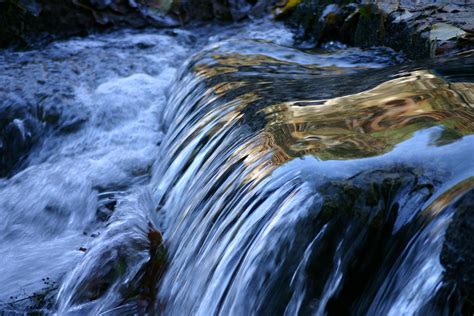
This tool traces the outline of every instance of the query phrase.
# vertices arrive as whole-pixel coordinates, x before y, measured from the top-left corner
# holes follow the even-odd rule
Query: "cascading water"
[[[161,151],[162,159],[155,169],[152,183],[159,206],[158,211],[166,220],[164,228],[169,264],[158,289],[158,304],[166,314],[236,314],[330,314],[411,315],[425,311],[440,312],[439,301],[431,301],[443,287],[443,270],[439,259],[443,242],[443,235],[456,207],[452,204],[472,188],[474,164],[464,156],[474,148],[473,138],[472,83],[459,82],[456,76],[441,78],[434,70],[409,67],[366,71],[367,65],[336,63],[340,67],[330,67],[337,59],[350,60],[337,54],[307,56],[293,50],[255,41],[231,41],[214,46],[193,58],[177,80],[178,89],[169,102],[164,121],[169,126]],[[455,63],[437,71],[441,73],[460,67]],[[472,65],[472,56],[461,61]]]
[[[196,30],[209,37],[208,43],[185,30],[165,31],[161,34],[117,33],[58,43],[43,52],[7,53],[2,57],[7,91],[22,92],[24,104],[41,101],[39,108],[14,112],[8,130],[23,132],[22,156],[0,161],[10,168],[0,187],[0,211],[5,219],[1,235],[4,273],[0,278],[3,311],[39,310],[61,314],[161,314],[168,315],[327,314],[396,315],[469,313],[458,299],[464,290],[448,280],[442,260],[450,255],[444,241],[459,209],[473,207],[474,162],[467,157],[474,149],[473,54],[428,64],[399,64],[401,57],[387,50],[329,49],[306,53],[289,47],[290,34],[283,27],[258,21],[251,24],[218,29],[210,37],[208,28]],[[33,96],[15,86],[12,77],[20,74],[43,94]],[[23,59],[21,72],[8,69],[9,61]],[[175,72],[189,54],[197,51],[195,55]],[[10,104],[17,104],[18,95],[12,95]],[[2,148],[14,146],[3,139]]]

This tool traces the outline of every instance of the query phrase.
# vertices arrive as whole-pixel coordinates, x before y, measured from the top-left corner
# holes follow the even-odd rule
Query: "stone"
[[[179,0],[86,0],[82,1],[70,0],[39,1],[31,0],[2,0],[0,4],[0,47],[15,46],[21,48],[27,47],[40,38],[52,39],[78,35],[85,35],[91,32],[113,27],[129,27],[140,28],[148,26],[161,27],[174,27],[193,20],[240,20],[262,11],[269,6],[271,0],[262,0],[258,1],[248,0]]]
[[[0,103],[0,177],[8,176],[27,156],[29,152],[40,136],[43,128],[38,119],[35,108],[16,95],[12,94],[7,94]]]
[[[289,24],[295,27],[296,31],[295,40],[299,42],[309,42],[316,46],[320,46],[329,41],[340,41],[345,44],[367,48],[374,46],[388,46],[397,51],[402,51],[408,58],[416,60],[468,50],[474,47],[474,21],[474,6],[453,4],[446,2],[434,5],[430,2],[421,1],[416,5],[401,3],[397,0],[362,1],[362,4],[345,4],[345,1],[335,1],[327,7],[325,0],[304,0],[296,6],[288,20]],[[329,14],[325,13],[326,7],[334,10]],[[335,4],[339,4],[339,10],[334,12]]]
[[[385,37],[386,33],[385,23],[387,19],[387,15],[384,11],[380,10],[377,6],[372,4],[368,4],[360,7],[359,10],[359,18],[357,26],[354,37],[354,41],[357,46],[365,47],[369,47],[373,46],[382,45]]]
[[[447,281],[454,284],[457,291],[456,295],[466,298],[465,301],[469,305],[464,308],[474,310],[474,190],[472,189],[466,193],[452,206],[456,211],[447,230],[440,258],[441,263],[446,269],[444,276]]]
[[[447,23],[437,23],[432,25],[430,33],[430,40],[446,41],[457,38],[462,37],[467,34],[466,33],[466,32],[459,28]]]

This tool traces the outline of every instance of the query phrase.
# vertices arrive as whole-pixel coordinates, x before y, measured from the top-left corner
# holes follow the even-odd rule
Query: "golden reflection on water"
[[[467,192],[474,187],[474,177],[470,177],[466,179],[448,189],[447,191],[442,194],[434,201],[427,207],[424,213],[430,216],[434,217],[440,213],[444,210],[457,198],[461,196]]]
[[[209,63],[205,62],[199,63],[192,68],[196,75],[208,78],[229,73],[243,71],[247,68],[258,69],[262,73],[266,72],[279,73],[277,72],[286,73],[294,71],[309,73],[315,75],[343,75],[358,70],[367,69],[367,67],[362,66],[342,68],[335,66],[325,66],[313,64],[301,64],[277,59],[267,55],[253,54],[226,53],[228,54],[211,54],[207,57],[213,62]]]
[[[276,150],[283,150],[287,157],[298,157],[309,154],[314,155],[323,160],[334,159],[352,159],[378,155],[388,152],[397,144],[409,138],[415,131],[435,125],[442,125],[460,137],[474,132],[473,92],[474,83],[462,83],[450,84],[427,70],[414,71],[407,76],[390,80],[370,90],[355,94],[327,100],[301,100],[277,104],[261,109],[266,118],[265,130],[272,135]],[[280,153],[275,162],[280,164],[286,161],[280,161]]]
[[[442,125],[447,132],[435,145],[441,145],[474,132],[474,84],[467,82],[450,83],[429,70],[416,70],[400,74],[371,89],[358,93],[330,99],[318,100],[295,100],[278,102],[278,96],[271,100],[271,105],[261,107],[258,112],[264,116],[264,125],[263,130],[256,131],[252,140],[239,148],[234,156],[247,157],[243,160],[246,165],[254,165],[254,170],[249,178],[263,178],[276,167],[296,157],[311,155],[323,160],[336,160],[355,159],[380,155],[390,151],[398,144],[411,137],[416,131],[437,125]],[[273,72],[272,65],[283,66],[296,64],[261,55],[230,54],[211,54],[205,61],[194,66],[194,72],[202,78],[209,79],[219,75],[231,74],[232,79],[228,76],[218,77],[213,81],[221,80],[210,89],[217,99],[237,89],[244,88],[243,92],[228,102],[236,105],[234,111],[238,112],[238,117],[243,117],[245,108],[262,99],[258,86],[267,81],[246,81],[246,75],[235,74],[239,72],[245,74],[247,70],[258,72],[258,66]],[[354,71],[354,69],[332,67],[322,67],[318,65],[297,65],[307,73],[315,74],[310,80],[317,80],[321,74],[339,75]],[[301,80],[301,86],[306,83],[307,77],[289,79],[292,84]],[[259,166],[255,166],[256,161],[269,156],[268,162]]]

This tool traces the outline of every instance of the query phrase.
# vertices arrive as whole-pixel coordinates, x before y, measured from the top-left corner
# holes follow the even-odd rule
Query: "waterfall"
[[[10,92],[4,101],[0,152],[10,155],[0,162],[0,189],[1,239],[0,313],[37,312],[62,315],[120,315],[124,314],[201,315],[455,315],[472,314],[472,222],[474,203],[474,115],[473,52],[467,52],[449,58],[413,63],[387,48],[357,49],[334,44],[318,50],[292,49],[291,33],[283,26],[263,19],[239,24],[186,29],[119,31],[53,43],[40,50],[0,53],[0,88]]]
[[[472,194],[474,163],[464,155],[474,147],[471,84],[457,83],[455,78],[441,77],[431,68],[398,67],[360,71],[369,66],[349,65],[329,66],[338,56],[312,55],[312,63],[306,63],[305,54],[263,42],[247,41],[229,41],[209,48],[189,61],[173,84],[173,91],[162,120],[168,129],[153,171],[152,185],[159,215],[164,218],[163,228],[168,254],[168,265],[159,286],[157,308],[170,315],[324,314],[369,314],[412,315],[431,308],[434,297],[443,289],[443,269],[440,262],[444,233],[456,209],[455,202],[465,194]]]

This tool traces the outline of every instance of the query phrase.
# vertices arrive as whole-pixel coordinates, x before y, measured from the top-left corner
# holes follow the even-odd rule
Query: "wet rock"
[[[381,10],[375,5],[371,4],[367,4],[369,5],[364,5],[359,8],[359,18],[354,36],[354,42],[359,46],[364,47],[377,46],[382,45],[386,36],[387,31],[385,27],[387,19],[387,14]]]
[[[59,126],[58,127],[58,128],[61,132],[68,133],[74,132],[80,129],[80,128],[84,123],[88,121],[88,117],[87,113],[84,112],[79,110],[72,111],[63,116]]]
[[[317,24],[315,37],[319,44],[320,43],[327,42],[333,40],[338,40],[339,38],[338,34],[344,18],[341,13],[343,12],[340,7],[334,3],[330,5],[326,6],[319,19]]]
[[[274,12],[275,16],[277,19],[284,18],[290,15],[301,2],[301,0],[289,0],[287,1],[283,1],[276,4],[276,7]]]
[[[387,21],[386,30],[387,37],[383,40],[383,44],[391,47],[398,51],[403,51],[410,59],[423,59],[432,56],[433,47],[432,43],[429,39],[426,32],[420,32],[416,27],[415,19],[411,16],[405,15],[407,19],[399,18],[404,15],[399,12],[390,15]]]
[[[339,7],[334,4],[326,5],[324,0],[305,0],[298,5],[289,19],[289,23],[297,28],[295,39],[300,42],[309,41],[316,46],[322,46],[325,42],[337,40],[350,45],[363,47],[382,46],[387,46],[399,51],[403,51],[410,59],[420,59],[453,52],[474,48],[474,26],[472,22],[474,18],[474,6],[442,5],[401,6],[393,1],[378,1],[374,3],[360,4],[345,4],[341,1],[336,1]]]
[[[4,177],[14,170],[28,154],[30,150],[36,142],[41,134],[43,128],[37,118],[36,109],[15,94],[7,94],[4,99],[0,101],[0,177]]]
[[[72,96],[62,95],[56,95],[43,98],[39,104],[41,112],[40,117],[45,124],[46,125],[65,133],[70,133],[78,130],[89,118],[89,111],[82,106],[84,105],[75,102]]]
[[[340,38],[341,42],[346,43],[350,45],[354,45],[355,32],[356,32],[360,14],[358,7],[354,3],[349,5],[345,6],[341,10],[345,11],[344,16],[345,17],[340,29]]]
[[[343,273],[323,312],[330,315],[366,314],[377,290],[376,282],[385,279],[393,262],[402,255],[405,245],[420,228],[421,222],[416,219],[411,221],[403,229],[396,231],[396,221],[402,211],[416,213],[431,196],[433,187],[430,179],[424,176],[420,170],[404,166],[399,166],[384,170],[370,170],[343,181],[331,181],[324,185],[321,193],[324,198],[322,209],[311,224],[315,232],[307,232],[311,235],[321,232],[317,245],[312,249],[306,272],[308,285],[301,310],[303,314],[313,314],[316,308],[310,302],[320,302],[325,295],[332,271],[340,269]],[[334,258],[345,258],[339,262]]]
[[[459,28],[447,23],[436,23],[431,26],[430,35],[430,40],[436,41],[434,40],[436,40],[445,42],[450,40],[456,38],[462,37],[466,35],[466,32]]]
[[[471,190],[463,195],[453,206],[455,213],[451,223],[446,232],[444,243],[440,258],[442,264],[445,268],[445,278],[448,282],[453,284],[456,290],[454,295],[459,296],[460,301],[464,301],[466,306],[463,307],[466,312],[469,310],[471,315],[474,310],[474,190]]]
[[[270,6],[271,0],[186,0],[182,1],[170,0],[87,0],[80,1],[72,0],[60,1],[6,0],[0,2],[0,48],[13,44],[19,47],[27,47],[31,41],[35,41],[45,38],[78,35],[84,35],[92,31],[99,31],[113,27],[132,27],[139,28],[148,26],[161,27],[173,27],[192,20],[240,20],[250,15],[255,15]]]
[[[95,248],[80,247],[79,251],[85,252],[84,263],[86,269],[78,274],[78,284],[73,287],[72,302],[83,304],[85,310],[93,307],[91,303],[96,300],[103,300],[110,296],[115,296],[113,300],[117,305],[132,305],[135,312],[130,314],[156,314],[154,303],[156,299],[156,288],[166,263],[166,252],[161,233],[150,224],[147,231],[142,233],[146,236],[122,236],[117,232],[106,232],[106,238],[111,241],[106,250],[99,251]],[[116,306],[107,306],[115,310]]]
[[[231,15],[233,20],[238,21],[243,19],[248,15],[252,8],[252,4],[245,0],[229,0],[230,10]]]
[[[350,44],[354,44],[355,33],[358,27],[360,13],[363,8],[353,3],[345,4],[347,1],[337,1],[334,3],[326,4],[326,1],[312,0],[314,1],[305,1],[296,7],[295,11],[289,19],[289,23],[297,28],[296,41],[308,41],[312,42],[317,46],[321,46],[330,41],[339,41]],[[364,25],[359,28],[359,34],[362,34]]]
[[[270,7],[267,4],[267,0],[254,1],[250,0],[232,0],[228,1],[224,0],[187,0],[182,2],[182,10],[185,16],[185,20],[210,20],[215,19],[219,20],[238,21],[243,19],[251,15],[255,15],[257,11],[262,10],[262,8]]]

